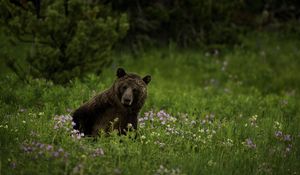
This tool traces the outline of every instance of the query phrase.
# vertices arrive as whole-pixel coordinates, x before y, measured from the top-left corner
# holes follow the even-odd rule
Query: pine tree
[[[93,72],[100,72],[103,68],[111,63],[110,55],[113,46],[120,38],[124,37],[129,27],[126,14],[114,14],[108,5],[104,5],[85,0],[63,0],[42,1],[40,8],[37,13],[37,7],[33,4],[29,2],[25,4],[18,5],[11,3],[11,0],[1,0],[0,5],[1,23],[5,28],[12,41],[17,41],[27,43],[31,45],[27,50],[26,62],[29,63],[29,75],[39,78],[44,78],[51,80],[55,83],[63,84],[69,82],[70,79],[77,77],[83,77],[86,73]]]

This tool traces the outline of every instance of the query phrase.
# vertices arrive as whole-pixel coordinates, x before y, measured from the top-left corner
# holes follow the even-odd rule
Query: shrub
[[[29,47],[27,47],[25,59],[29,66],[28,73],[34,77],[41,78],[45,78],[51,80],[55,83],[63,84],[69,82],[70,79],[77,77],[83,77],[86,73],[91,72],[100,73],[103,67],[108,66],[112,61],[109,56],[113,46],[121,37],[125,36],[128,29],[127,16],[124,14],[114,14],[108,6],[97,4],[90,1],[77,0],[59,1],[61,0],[49,1],[42,1],[39,17],[34,9],[38,8],[32,4],[28,3],[24,7],[23,5],[17,6],[8,0],[5,0],[0,2],[1,16],[1,23],[4,24],[7,34],[12,36],[11,41],[30,43]],[[16,71],[21,71],[22,69],[13,64],[16,58],[9,61],[11,67],[14,67]]]

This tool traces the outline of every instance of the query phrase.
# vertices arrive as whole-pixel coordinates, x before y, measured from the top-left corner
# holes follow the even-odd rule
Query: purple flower
[[[245,140],[245,145],[249,148],[255,149],[256,148],[256,144],[254,144],[252,140],[249,138]]]
[[[33,147],[26,145],[24,146],[23,144],[22,148],[24,152],[28,153],[33,151],[34,150]]]
[[[282,131],[275,131],[275,136],[279,138],[283,136],[283,135]]]
[[[48,151],[54,148],[53,147],[52,145],[48,145],[46,148],[47,151],[48,149]]]
[[[14,169],[16,168],[16,162],[11,162],[10,165],[11,168]]]
[[[44,157],[47,156],[47,157],[51,156],[57,158],[62,158],[62,157],[67,155],[62,148],[56,149],[51,145],[32,141],[34,142],[28,143],[24,143],[21,148],[23,151],[32,156],[36,158],[40,157]],[[64,158],[66,158],[65,156]]]
[[[54,125],[54,129],[56,130],[60,129],[64,129],[68,131],[72,124],[72,117],[69,115],[60,115],[62,116],[58,116],[54,117],[55,124]]]
[[[287,134],[288,135],[284,135],[283,140],[288,142],[292,140],[291,135]]]
[[[81,139],[84,135],[84,133],[80,133],[79,130],[75,130],[75,129],[71,131],[71,137],[77,139]]]
[[[64,159],[67,159],[69,155],[69,153],[65,153],[64,155]]]
[[[59,156],[59,152],[56,151],[52,153],[53,157],[58,157]]]

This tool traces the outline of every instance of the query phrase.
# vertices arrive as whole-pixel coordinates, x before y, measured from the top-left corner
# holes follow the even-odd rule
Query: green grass
[[[300,104],[299,100],[300,76],[299,71],[300,61],[299,41],[294,39],[287,39],[280,36],[261,35],[257,36],[253,34],[245,39],[242,46],[223,51],[217,56],[209,55],[202,51],[190,50],[182,50],[171,47],[166,49],[151,50],[134,57],[127,53],[121,53],[115,54],[115,66],[108,68],[99,76],[91,75],[82,81],[75,80],[67,87],[58,86],[43,80],[30,80],[29,84],[21,83],[16,76],[10,73],[2,74],[0,82],[0,148],[0,174],[189,174],[300,174]],[[102,136],[95,140],[88,138],[74,139],[66,128],[70,128],[69,122],[58,129],[54,129],[56,116],[66,115],[98,92],[110,87],[115,78],[115,69],[120,66],[142,75],[151,74],[152,80],[149,85],[147,101],[141,113],[138,139],[132,139],[128,136],[117,136],[115,132],[108,136]],[[153,120],[149,120],[149,115],[153,116]]]

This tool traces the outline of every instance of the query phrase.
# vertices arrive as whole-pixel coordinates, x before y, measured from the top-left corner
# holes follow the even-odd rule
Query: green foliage
[[[216,2],[210,0],[208,1],[191,0],[185,1],[170,1],[166,0],[154,2],[148,1],[141,2],[137,1],[133,2],[124,0],[125,1],[113,1],[112,5],[115,11],[126,11],[129,15],[130,29],[126,38],[131,42],[134,42],[135,44],[144,43],[148,44],[152,42],[168,43],[170,40],[175,42],[181,46],[188,46],[208,44],[236,44],[238,41],[238,34],[232,24],[232,9],[238,9],[241,5],[241,1],[232,1],[224,0]]]
[[[78,139],[76,134],[70,132],[71,124],[67,114],[95,94],[111,86],[115,78],[115,69],[104,69],[100,76],[88,75],[83,82],[76,79],[68,86],[63,87],[44,80],[32,79],[26,84],[20,81],[13,75],[0,75],[0,150],[1,174],[299,174],[300,160],[300,130],[299,126],[300,118],[299,84],[300,80],[298,56],[300,52],[297,48],[299,41],[267,35],[260,35],[258,40],[252,36],[243,41],[243,46],[218,55],[189,50],[184,51],[174,48],[154,50],[141,54],[139,59],[135,59],[128,53],[115,54],[117,65],[142,75],[151,74],[153,79],[148,87],[149,95],[140,117],[138,135],[136,140],[129,136],[118,136],[115,131],[108,136],[101,135],[96,141],[87,137]]]
[[[11,3],[7,0],[1,2],[2,16],[2,23],[6,29],[6,33],[13,36],[12,41],[27,42],[31,44],[27,48],[26,60],[30,67],[29,72],[33,77],[44,78],[51,80],[55,83],[63,84],[68,82],[75,77],[81,77],[87,73],[94,72],[100,73],[104,67],[109,66],[112,60],[110,56],[111,50],[114,45],[120,38],[124,37],[128,29],[127,18],[126,14],[115,15],[110,11],[109,6],[106,6],[78,0],[69,0],[67,6],[61,0],[53,1],[42,1],[41,17],[37,18],[34,12],[34,8],[32,5],[26,10]]]

